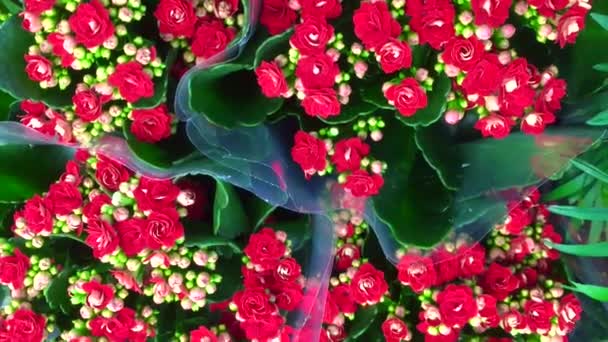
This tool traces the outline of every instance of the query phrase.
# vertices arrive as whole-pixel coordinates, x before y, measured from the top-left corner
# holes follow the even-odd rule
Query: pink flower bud
[[[34,277],[33,282],[33,286],[35,290],[40,291],[44,290],[48,285],[49,284],[51,279],[51,275],[49,273],[45,272],[38,272]]]
[[[193,304],[191,300],[187,298],[183,298],[180,303],[182,308],[185,310],[191,310]]]
[[[80,216],[73,214],[72,214],[67,217],[67,221],[68,225],[74,229],[79,227],[82,223]]]
[[[494,96],[488,96],[484,97],[485,105],[488,111],[493,112],[499,111],[500,107],[499,100],[498,102],[498,97],[493,95]]]
[[[543,24],[539,29],[538,33],[541,37],[545,37],[545,38],[549,36],[553,30],[552,26],[549,24]]]
[[[518,2],[517,2],[514,9],[517,15],[523,16],[526,13],[528,9],[528,5],[527,1],[520,1]]]
[[[333,48],[331,48],[326,51],[326,53],[327,55],[332,58],[333,61],[336,62],[340,59],[340,52],[337,50]]]
[[[26,30],[33,33],[40,31],[42,27],[40,17],[31,13],[26,12],[22,12],[19,16],[23,17],[22,27]]]
[[[113,87],[110,86],[106,83],[99,83],[94,85],[94,90],[98,93],[102,95],[112,95],[113,91]]]
[[[468,11],[463,11],[459,16],[458,18],[461,24],[462,24],[466,26],[470,24],[473,20],[474,19],[472,13]]]
[[[190,206],[194,204],[196,200],[196,196],[195,192],[189,189],[185,189],[181,191],[180,192],[177,198],[177,202],[181,205],[185,207],[186,207]]]
[[[206,287],[210,282],[210,275],[204,271],[197,276],[196,281],[197,286],[201,287],[202,288]]]
[[[196,265],[200,266],[204,266],[207,264],[208,260],[208,254],[203,251],[196,251],[193,256],[193,260]]]
[[[363,46],[361,44],[357,43],[353,43],[351,47],[351,52],[356,55],[360,55],[361,54],[363,50]]]
[[[182,274],[178,273],[174,273],[170,275],[168,279],[168,283],[171,288],[173,288],[181,286],[183,283],[183,278]]]
[[[350,221],[352,224],[357,226],[363,223],[363,218],[359,215],[361,214],[355,214],[351,217]]]
[[[514,26],[510,24],[505,24],[505,25],[501,27],[501,32],[504,38],[509,39],[515,34],[516,30],[515,26]]]
[[[285,242],[287,239],[287,235],[284,231],[280,231],[280,230],[275,232],[276,239],[282,242]]]
[[[194,287],[196,288],[191,289],[189,293],[188,298],[194,302],[197,302],[202,300],[205,299],[206,295],[206,293],[202,288]]]
[[[114,298],[107,306],[108,309],[113,312],[117,312],[121,310],[124,306],[124,303],[122,299],[118,298]]]
[[[349,97],[352,92],[352,88],[347,84],[341,84],[339,87],[338,92],[339,96],[348,97]]]
[[[368,69],[368,65],[365,62],[361,61],[357,61],[354,65],[354,69],[356,77],[360,79],[362,79],[365,75]]]
[[[454,65],[446,64],[445,67],[444,71],[447,76],[452,78],[458,76],[460,69]]]
[[[299,11],[301,9],[301,5],[299,1],[297,0],[289,0],[288,3],[288,7],[293,10],[295,11]]]
[[[233,340],[229,334],[225,332],[223,332],[217,336],[217,341],[220,342],[232,342]]]
[[[123,207],[119,207],[114,210],[113,215],[114,219],[118,222],[121,222],[127,220],[129,217],[129,210]]]
[[[179,259],[178,264],[177,264],[179,268],[185,269],[189,267],[191,263],[191,261],[190,259],[186,257],[183,257]]]
[[[41,248],[43,246],[44,242],[43,238],[39,236],[34,236],[31,241],[33,246],[33,247],[37,248]]]
[[[118,45],[118,38],[114,35],[103,42],[103,47],[104,47],[110,50],[114,50]]]
[[[444,121],[450,125],[454,125],[458,123],[462,118],[464,114],[458,111],[454,110],[448,110],[444,115]]]
[[[534,288],[530,290],[530,296],[531,300],[538,302],[543,302],[544,300],[544,292],[539,288]]]
[[[397,306],[394,312],[397,317],[403,318],[405,316],[406,312],[404,307],[402,306]]]
[[[133,18],[133,11],[126,7],[121,7],[119,10],[118,15],[119,19],[124,22],[130,22]]]
[[[153,51],[152,51],[148,48],[141,48],[137,50],[135,60],[136,58],[136,61],[143,65],[146,65],[150,63],[155,57]]]
[[[91,308],[87,306],[82,306],[80,309],[80,315],[83,319],[87,320],[91,318],[93,314]]]
[[[378,161],[374,161],[373,163],[372,161],[371,168],[372,172],[376,174],[381,174],[382,172],[383,166],[382,162]]]
[[[481,25],[476,28],[475,34],[479,40],[489,40],[493,34],[493,30],[490,26],[486,25]]]
[[[170,264],[169,259],[165,254],[161,252],[156,253],[150,257],[150,265],[154,268],[164,267],[168,267]]]
[[[498,57],[499,61],[502,65],[506,65],[510,63],[512,59],[512,55],[511,54],[509,51],[503,51],[498,54]]]
[[[153,309],[149,306],[145,306],[141,311],[141,313],[144,318],[148,318],[149,317],[154,313]]]
[[[415,77],[419,82],[424,82],[428,77],[429,72],[428,69],[423,68],[419,68],[416,72]]]
[[[41,42],[39,46],[41,52],[47,54],[51,53],[53,46],[47,41],[45,40]]]

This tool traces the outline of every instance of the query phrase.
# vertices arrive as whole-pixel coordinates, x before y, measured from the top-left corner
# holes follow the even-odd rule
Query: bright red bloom
[[[369,154],[370,148],[362,139],[357,137],[340,140],[336,143],[334,149],[334,153],[331,159],[336,166],[337,172],[351,171],[355,171],[361,168],[361,160]]]
[[[285,243],[277,239],[274,231],[270,228],[263,228],[258,232],[251,235],[250,236],[248,244],[243,251],[254,265],[258,266],[263,270],[274,270],[277,266],[280,260],[284,255],[286,251]]]
[[[299,131],[295,134],[294,139],[295,143],[291,150],[292,159],[302,168],[307,179],[308,179],[318,171],[323,171],[326,166],[326,158],[327,152],[325,144],[323,141],[303,131]]]
[[[354,301],[363,305],[372,305],[378,303],[382,297],[388,290],[388,285],[384,278],[384,273],[378,270],[370,263],[366,263],[361,265],[352,279],[351,284],[351,291]]]
[[[104,256],[112,253],[118,248],[119,240],[116,230],[106,221],[99,218],[95,218],[89,221],[85,230],[88,235],[84,242],[93,249],[93,254],[96,258],[100,258]]]
[[[409,77],[402,80],[401,83],[392,85],[385,91],[384,95],[390,105],[395,106],[399,113],[403,116],[408,117],[414,115],[417,111],[426,107],[428,102],[426,93],[417,81],[413,78]]]
[[[275,62],[270,62],[262,61],[255,71],[258,85],[259,85],[264,96],[271,98],[275,98],[280,97],[289,91],[283,72]]]
[[[401,31],[401,26],[392,16],[385,1],[377,1],[375,2],[362,2],[360,7],[355,12],[353,16],[353,22],[355,35],[361,40],[366,49],[377,49],[386,43],[389,39],[398,37]]]
[[[452,328],[460,329],[471,319],[477,315],[477,303],[473,297],[473,293],[470,287],[463,285],[459,285],[449,284],[445,289],[438,294],[437,301],[441,315],[442,322]]]
[[[190,337],[189,341],[192,342],[216,342],[217,338],[215,334],[205,327],[201,326],[195,330],[190,331]]]
[[[471,3],[472,8],[475,18],[475,25],[487,25],[496,28],[505,23],[509,16],[509,11],[512,4],[512,0],[472,0]]]
[[[381,328],[386,342],[398,342],[409,339],[408,338],[411,334],[408,329],[407,325],[401,320],[395,317],[392,317],[383,322]]]
[[[168,208],[175,208],[176,204],[175,202],[180,192],[180,188],[173,184],[172,180],[158,180],[145,177],[142,177],[138,186],[133,192],[136,201],[139,209],[143,211],[152,210],[162,210]]]
[[[353,196],[362,197],[377,195],[384,184],[384,180],[381,175],[375,174],[375,173],[370,175],[367,171],[363,170],[356,170],[347,176],[344,185],[345,190],[349,191]]]
[[[101,45],[114,34],[114,28],[109,13],[102,3],[97,0],[93,0],[89,2],[79,4],[75,11],[68,20],[71,31],[74,33],[76,42],[82,44],[87,48],[93,48]]]
[[[410,286],[414,292],[419,293],[435,284],[437,277],[433,263],[431,259],[427,257],[423,257],[415,254],[407,254],[401,258],[397,267],[398,271],[398,279],[403,285]]]
[[[17,248],[15,248],[12,256],[8,256],[0,257],[0,283],[7,285],[14,289],[20,289],[23,287],[25,278],[30,267],[29,257],[24,254]]]
[[[102,284],[95,280],[84,283],[81,288],[87,293],[86,304],[90,307],[96,309],[101,310],[105,309],[107,305],[111,302],[114,297],[114,293],[112,288],[110,286]]]

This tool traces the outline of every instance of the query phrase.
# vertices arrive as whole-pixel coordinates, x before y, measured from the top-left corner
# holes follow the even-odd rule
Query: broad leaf
[[[555,214],[574,218],[582,220],[603,221],[608,220],[608,208],[584,208],[573,206],[565,206],[553,205],[548,207],[549,211]]]
[[[242,265],[241,259],[239,255],[235,255],[230,258],[222,258],[221,256],[216,264],[216,269],[215,274],[219,274],[222,278],[220,283],[217,286],[217,291],[214,293],[206,297],[209,302],[213,303],[225,301],[231,298],[236,291],[240,290],[242,283],[241,269]]]
[[[250,229],[245,212],[235,188],[231,185],[218,180],[216,183],[216,189],[213,207],[213,228],[214,234],[226,238],[232,239]]]
[[[595,285],[583,284],[572,281],[571,280],[572,286],[567,285],[563,285],[564,288],[584,294],[593,299],[602,302],[608,302],[608,287],[599,286]]]
[[[31,197],[35,194],[43,193],[48,190],[49,185],[56,181],[64,170],[66,162],[71,159],[73,150],[64,147],[45,145],[36,146],[20,145],[0,145],[0,183],[4,185],[0,189],[0,202],[21,202]]]
[[[6,121],[10,120],[11,114],[10,116],[11,108],[16,101],[16,99],[12,96],[7,93],[0,91],[0,121]]]
[[[460,156],[456,153],[447,147],[451,144],[449,136],[447,132],[447,127],[441,123],[437,123],[431,127],[417,129],[415,135],[415,141],[416,145],[421,152],[427,162],[437,173],[442,183],[447,189],[455,190],[459,187],[462,181],[462,174],[456,171]]]
[[[253,126],[262,122],[266,116],[275,112],[281,107],[284,99],[270,99],[265,97],[258,86],[255,74],[245,66],[234,64],[223,64],[202,70],[193,75],[188,86],[191,110],[206,117],[210,121],[220,126],[231,128],[238,126]]]
[[[201,234],[194,234],[190,235],[186,235],[185,244],[186,247],[197,247],[202,248],[221,247],[225,246],[230,248],[233,252],[238,254],[242,253],[241,248],[232,240],[216,236]]]
[[[68,293],[69,281],[69,277],[72,275],[73,271],[71,268],[66,268],[59,273],[58,276],[54,277],[48,286],[45,288],[44,293],[45,299],[51,310],[60,310],[64,313],[68,313],[72,308],[70,301],[70,297]]]
[[[432,91],[427,95],[428,99],[428,106],[418,111],[413,115],[409,117],[402,116],[397,111],[396,115],[398,119],[406,125],[415,127],[422,126],[427,126],[439,120],[446,110],[447,96],[451,89],[451,80],[443,73],[441,73],[434,82]]]
[[[590,15],[604,30],[608,30],[608,15],[605,15],[597,13],[591,13]]]
[[[355,341],[365,333],[376,320],[381,319],[378,315],[378,305],[374,305],[372,306],[368,306],[362,307],[356,311],[355,317],[353,321],[349,323],[348,332],[348,341]]]
[[[290,48],[289,40],[293,33],[293,30],[288,30],[280,34],[272,36],[267,39],[260,44],[256,51],[255,56],[253,67],[258,67],[262,61],[270,61],[274,60],[277,56],[281,54],[286,55]]]
[[[608,257],[608,242],[603,242],[584,244],[580,244],[572,245],[555,243],[549,240],[545,240],[544,244],[563,253],[577,256],[586,257]]]
[[[590,119],[586,122],[588,125],[595,126],[608,126],[608,110],[606,110],[597,114],[597,115]]]
[[[603,63],[601,64],[597,64],[593,66],[593,69],[599,71],[604,72],[608,72],[608,63]]]
[[[341,105],[341,111],[339,115],[326,118],[318,118],[322,121],[329,124],[342,124],[350,122],[356,119],[360,116],[368,115],[374,113],[374,111],[378,110],[378,107],[368,102],[364,101],[360,94],[361,87],[355,85],[353,86],[354,90],[349,99],[349,103],[346,105]]]
[[[42,101],[51,106],[56,107],[63,107],[71,104],[71,97],[73,94],[73,85],[62,91],[57,87],[49,89],[42,89],[37,82],[31,81],[28,77],[25,71],[25,65],[24,55],[27,54],[29,47],[34,44],[34,35],[23,30],[21,26],[21,18],[15,15],[8,19],[0,28],[0,46],[7,47],[0,56],[0,89],[6,92],[16,99],[28,99]]]
[[[263,225],[264,221],[268,218],[277,207],[251,194],[251,196],[248,196],[244,201],[244,208],[247,214],[248,219],[251,228],[256,229]]]

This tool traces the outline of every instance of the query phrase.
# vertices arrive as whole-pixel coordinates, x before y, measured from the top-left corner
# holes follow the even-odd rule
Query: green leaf
[[[249,230],[247,219],[239,197],[233,186],[218,180],[216,182],[216,189],[213,210],[213,231],[215,235],[231,239]]]
[[[163,74],[160,78],[155,79],[154,86],[154,95],[149,98],[144,98],[138,101],[133,104],[133,108],[153,108],[167,101],[167,87],[172,66],[175,61],[178,53],[177,49],[170,49],[165,60],[165,68]]]
[[[0,8],[3,7],[9,14],[13,14],[13,15],[17,14],[22,11],[22,7],[10,0],[1,0],[0,3]]]
[[[191,154],[196,149],[192,145],[187,137],[185,130],[183,126],[179,126],[177,132],[170,137],[159,142],[153,144],[140,141],[131,133],[130,128],[132,123],[130,122],[123,127],[123,133],[130,151],[144,162],[153,167],[164,169],[170,168],[175,162]]]
[[[261,226],[264,222],[272,213],[277,207],[253,195],[251,195],[245,199],[245,203],[244,208],[249,219],[250,226],[254,229],[256,229]]]
[[[182,320],[176,319],[176,313],[183,311],[174,304],[170,304],[166,305],[162,305],[158,308],[159,312],[157,324],[155,326],[155,337],[151,340],[154,342],[161,342],[170,341],[174,336],[176,324]]]
[[[379,319],[378,314],[378,308],[377,304],[372,306],[368,306],[362,307],[356,311],[354,320],[350,324],[348,330],[348,341],[355,341],[368,330],[375,320]]]
[[[563,253],[571,255],[579,256],[584,257],[608,257],[608,242],[604,242],[584,244],[574,244],[572,245],[555,243],[549,240],[545,240],[544,244]]]
[[[10,120],[10,116],[11,108],[16,101],[17,100],[10,95],[5,92],[1,91],[0,92],[0,121],[6,121]]]
[[[0,308],[3,308],[7,306],[11,303],[12,299],[11,294],[11,290],[6,286],[2,285],[1,287],[0,285]]]
[[[306,246],[308,242],[312,236],[312,230],[310,224],[310,216],[304,216],[303,218],[296,220],[276,223],[272,225],[276,230],[280,230],[285,232],[287,234],[287,238],[291,241],[291,248],[293,251],[297,251]]]
[[[66,162],[72,158],[73,150],[64,147],[45,145],[34,146],[24,145],[0,145],[0,183],[2,186],[0,189],[0,202],[21,202],[30,198],[34,195],[47,191],[50,184],[54,183],[59,177],[64,170]]]
[[[607,126],[608,124],[608,110],[606,110],[599,113],[595,116],[587,121],[586,124],[593,126]]]
[[[57,276],[52,279],[49,285],[45,288],[44,292],[44,296],[48,305],[51,310],[60,310],[64,313],[69,313],[72,308],[70,301],[70,297],[68,293],[69,282],[69,278],[72,274],[72,268],[66,268],[60,272]]]
[[[207,300],[212,303],[221,302],[230,299],[234,294],[237,291],[241,288],[242,280],[241,271],[242,263],[240,257],[234,256],[230,258],[222,258],[221,256],[216,264],[215,274],[219,274],[222,278],[220,282],[217,286],[217,291],[211,295],[207,295]]]
[[[608,30],[608,15],[605,15],[597,13],[591,13],[590,15],[604,30]]]
[[[582,171],[596,178],[602,182],[608,183],[608,173],[607,173],[595,166],[581,159],[572,159],[572,164]]]
[[[378,109],[376,106],[368,102],[364,101],[361,95],[361,88],[356,85],[353,85],[354,90],[349,99],[349,104],[341,106],[341,113],[336,116],[325,118],[318,118],[322,121],[328,124],[342,124],[350,122],[358,118],[358,117],[367,115],[371,114]]]
[[[204,116],[210,121],[217,125],[228,128],[239,126],[254,126],[262,122],[269,115],[277,111],[283,103],[283,98],[268,99],[262,94],[253,71],[248,70],[246,66],[234,64],[222,64],[210,68],[201,70],[192,76],[189,85],[189,93],[191,110]]]
[[[280,54],[287,54],[290,48],[289,40],[293,33],[292,28],[278,35],[271,36],[260,44],[256,51],[255,56],[253,67],[258,67],[262,61],[270,61]]]
[[[572,286],[567,285],[563,285],[564,288],[584,294],[593,299],[602,302],[608,302],[608,287],[599,286],[595,285],[583,284],[571,281]]]
[[[382,86],[385,82],[390,81],[390,78],[381,76],[376,80],[375,78],[373,82],[368,81],[363,83],[360,90],[362,99],[367,102],[379,108],[388,110],[395,111],[395,107],[389,104],[387,99],[386,99],[382,90]]]
[[[38,101],[42,101],[53,107],[63,107],[71,105],[71,97],[74,91],[72,86],[67,89],[62,91],[57,87],[49,89],[41,89],[37,82],[31,81],[28,77],[25,71],[25,63],[24,56],[27,52],[30,46],[34,44],[34,35],[23,30],[21,26],[21,17],[14,15],[5,22],[0,28],[0,46],[10,47],[10,49],[6,49],[0,56],[0,89],[6,92],[13,97],[19,99],[29,99]]]
[[[415,141],[416,145],[421,152],[426,161],[436,172],[444,186],[451,190],[457,190],[462,181],[461,176],[457,170],[457,165],[459,165],[459,154],[445,147],[450,145],[447,127],[441,123],[437,123],[431,127],[417,129],[415,135]]]
[[[608,63],[603,63],[601,64],[597,64],[593,66],[593,69],[599,71],[604,72],[608,72]]]
[[[574,218],[582,220],[590,220],[594,221],[596,220],[603,221],[608,220],[608,208],[582,208],[574,206],[567,206],[553,205],[548,207],[549,211],[555,214]]]
[[[543,201],[555,201],[570,197],[579,193],[583,189],[586,184],[586,178],[589,178],[589,176],[585,174],[581,174],[561,184],[557,187],[549,192],[542,195]]]
[[[418,111],[413,115],[408,118],[397,113],[397,118],[406,125],[415,127],[422,126],[427,126],[439,120],[445,111],[447,102],[447,96],[451,89],[451,80],[442,72],[435,81],[432,90],[428,96],[428,106]]]
[[[242,254],[241,248],[232,240],[216,236],[207,235],[203,234],[192,234],[186,236],[184,245],[187,247],[191,247],[208,248],[221,246],[225,246],[230,248],[233,252],[238,254]]]

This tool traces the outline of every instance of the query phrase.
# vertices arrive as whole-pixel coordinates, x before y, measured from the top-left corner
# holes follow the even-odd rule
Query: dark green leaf
[[[595,126],[607,126],[608,124],[608,110],[606,110],[601,112],[586,122],[588,125]]]
[[[565,206],[553,205],[548,207],[549,211],[555,214],[574,218],[582,220],[595,220],[604,221],[608,220],[608,208],[582,208],[574,206]]]
[[[253,126],[263,121],[267,115],[274,113],[280,108],[283,102],[281,98],[270,99],[265,97],[258,86],[254,72],[242,65],[232,64],[223,64],[201,70],[192,76],[189,86],[189,93],[191,110],[204,116],[210,121],[220,126],[231,128],[237,126]],[[238,96],[238,101],[234,99]]]
[[[544,244],[563,253],[571,255],[586,257],[608,257],[608,242],[591,243],[587,244],[581,244],[571,245],[555,243],[549,240],[545,240]]]
[[[10,120],[10,113],[12,105],[16,102],[16,99],[10,95],[2,91],[0,91],[0,121],[6,121]]]
[[[379,319],[378,314],[378,306],[376,305],[370,306],[362,307],[356,311],[354,320],[350,324],[348,330],[348,341],[355,341],[368,330],[375,320]]]
[[[255,56],[254,63],[254,67],[258,67],[262,61],[270,61],[280,54],[287,54],[290,47],[289,40],[293,33],[293,30],[288,30],[278,35],[275,35],[270,37],[260,44],[256,51]]]
[[[418,111],[413,115],[408,118],[397,113],[397,118],[406,125],[415,127],[422,126],[427,126],[439,120],[445,111],[447,102],[447,96],[451,89],[451,80],[443,73],[441,73],[434,82],[432,91],[428,95],[428,106]]]
[[[170,49],[167,56],[164,61],[166,66],[164,70],[163,75],[159,78],[155,79],[154,86],[154,95],[149,98],[144,98],[134,103],[133,106],[135,108],[153,108],[167,101],[167,87],[172,66],[176,58],[178,53],[176,49]]]
[[[593,299],[602,302],[608,302],[608,287],[585,284],[578,283],[571,280],[572,286],[567,285],[563,285],[564,288],[584,294]]]
[[[605,15],[597,13],[591,13],[590,15],[604,30],[608,30],[608,15]]]
[[[261,226],[264,222],[272,213],[277,207],[257,197],[252,195],[246,199],[244,207],[246,212],[249,219],[250,226],[254,229],[256,229]]]
[[[1,287],[0,285],[0,308],[3,308],[10,304],[12,300],[11,294],[11,290],[6,286],[2,285]]]
[[[11,0],[1,0],[0,3],[1,4],[0,8],[2,8],[2,7],[7,10],[9,14],[17,15],[20,11],[21,13],[22,8],[19,4],[14,2]]]
[[[242,252],[241,248],[232,240],[216,236],[207,235],[203,234],[193,234],[191,235],[186,235],[185,246],[190,247],[208,248],[225,246],[230,248],[234,253],[241,254]]]
[[[69,282],[69,278],[72,274],[72,268],[66,268],[59,273],[56,277],[54,277],[44,291],[44,296],[48,305],[51,310],[60,310],[64,313],[68,313],[71,309],[70,297],[68,293]]]
[[[216,183],[216,189],[213,210],[213,230],[215,235],[231,239],[249,230],[247,219],[239,197],[233,186],[218,180]]]
[[[572,164],[582,171],[592,176],[605,183],[608,183],[608,173],[589,163],[581,159],[572,159]]]
[[[459,162],[459,155],[455,153],[446,147],[450,145],[449,137],[445,125],[438,123],[431,127],[416,129],[415,138],[416,145],[421,152],[427,162],[437,173],[442,183],[447,189],[455,190],[459,187],[462,181],[460,178],[462,175],[458,173],[456,169]]]
[[[356,119],[360,116],[368,115],[371,114],[378,109],[376,106],[370,103],[363,100],[360,94],[361,87],[357,87],[355,84],[353,92],[350,97],[348,105],[342,105],[340,114],[336,116],[325,118],[320,118],[320,120],[326,123],[331,124],[341,124],[350,122]]]
[[[31,197],[35,194],[42,193],[48,190],[49,185],[55,182],[64,170],[66,162],[71,159],[73,150],[64,147],[45,145],[36,146],[18,145],[0,145],[0,183],[4,185],[0,189],[0,202],[21,202]]]
[[[487,196],[481,196],[474,198],[455,203],[456,210],[454,226],[457,229],[467,225],[475,223],[481,220],[488,223],[488,229],[501,219],[504,219],[507,212],[505,201]]]
[[[389,104],[387,99],[386,99],[382,90],[382,85],[391,79],[387,77],[381,77],[377,80],[364,82],[360,89],[362,99],[367,102],[381,109],[385,109],[395,111],[395,107]]]
[[[220,283],[217,286],[217,291],[211,295],[207,295],[207,300],[212,303],[221,302],[230,299],[234,294],[237,291],[241,288],[242,281],[241,270],[242,265],[241,258],[236,256],[229,258],[222,258],[221,256],[216,264],[216,269],[215,274],[219,274],[222,278]]]
[[[292,221],[280,222],[272,225],[277,230],[282,230],[287,234],[287,238],[291,241],[291,248],[293,251],[297,251],[304,247],[311,238],[312,236],[312,230],[310,224],[310,219],[308,215],[300,219]]]
[[[176,313],[184,311],[180,308],[178,308],[173,304],[168,305],[161,305],[159,309],[158,323],[155,326],[155,330],[156,336],[151,340],[154,342],[163,342],[172,340],[174,336],[176,324],[182,320],[176,319]]]
[[[71,97],[73,93],[73,87],[68,87],[68,89],[62,91],[57,87],[49,89],[41,89],[37,82],[31,81],[28,77],[25,71],[25,63],[24,56],[28,52],[29,46],[34,44],[34,35],[23,30],[21,26],[21,17],[14,15],[5,22],[0,28],[0,46],[9,47],[0,56],[0,90],[3,90],[15,98],[20,99],[29,99],[39,101],[43,101],[49,105],[55,107],[63,107],[71,104]]]
[[[593,66],[593,69],[599,71],[604,72],[608,72],[608,63],[605,63],[601,64],[597,64]]]
[[[563,199],[574,195],[580,192],[584,187],[586,183],[586,178],[589,178],[586,174],[581,174],[561,184],[557,187],[548,193],[543,194],[543,201],[554,201]]]

